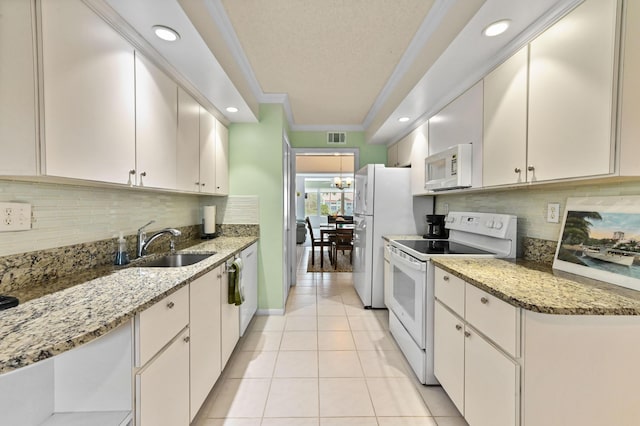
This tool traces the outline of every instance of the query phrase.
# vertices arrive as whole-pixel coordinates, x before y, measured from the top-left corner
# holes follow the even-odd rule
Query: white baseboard
[[[256,315],[284,315],[285,311],[282,307],[281,309],[259,309],[256,311]]]

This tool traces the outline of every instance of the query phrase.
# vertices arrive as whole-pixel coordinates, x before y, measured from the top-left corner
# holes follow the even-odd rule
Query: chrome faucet
[[[153,234],[147,239],[146,233],[144,229],[151,224],[155,223],[155,220],[152,220],[146,224],[138,229],[137,236],[137,249],[136,253],[138,258],[146,254],[149,244],[159,237],[164,234],[170,234],[177,237],[181,235],[181,231],[173,228],[166,228],[159,231]],[[175,247],[172,239],[171,244],[172,252]]]

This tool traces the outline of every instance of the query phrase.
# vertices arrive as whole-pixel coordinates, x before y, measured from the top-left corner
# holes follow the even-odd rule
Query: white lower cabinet
[[[136,332],[136,366],[142,367],[150,360],[189,323],[189,291],[188,287],[183,287],[137,315],[135,320]]]
[[[464,322],[442,305],[440,301],[435,302],[434,321],[436,325],[434,336],[434,373],[456,407],[462,414],[464,411]]]
[[[512,358],[508,352],[519,353],[519,333],[517,333],[518,345],[509,345],[507,350],[492,340],[496,335],[502,338],[502,330],[512,330],[520,327],[519,309],[509,305],[441,270],[436,268],[436,300],[434,314],[434,369],[435,375],[453,402],[471,426],[512,426],[520,424],[520,366],[517,358]],[[476,298],[482,308],[475,307]],[[460,306],[466,306],[464,313],[460,310]],[[457,308],[452,308],[449,303]]]
[[[249,325],[257,310],[258,304],[258,244],[255,243],[250,246],[241,252],[241,258],[243,263],[243,267],[241,280],[242,284],[242,289],[245,299],[239,310],[240,318],[240,336],[243,336]]]
[[[220,375],[222,367],[221,360],[220,293],[220,282],[223,272],[224,264],[212,271],[190,283],[190,403],[190,420],[193,420]]]
[[[136,426],[171,426],[190,425],[189,375],[190,350],[189,339],[189,286],[185,286],[135,316],[135,352],[136,368],[135,372],[136,394]]]
[[[226,265],[222,264],[138,314],[135,320],[135,346],[136,417],[138,426],[173,426],[188,425],[195,417],[218,379],[239,339],[239,307],[228,303],[228,278]]]
[[[636,357],[640,350],[640,339],[634,338],[640,330],[640,318],[636,315],[568,315],[539,313],[510,305],[436,267],[435,275],[434,346],[434,372],[443,388],[471,426],[545,426],[549,425],[580,426],[618,425],[633,426],[640,424],[640,408],[636,391],[640,376]]]
[[[189,329],[185,328],[163,351],[136,375],[137,395],[137,426],[188,426],[190,422],[189,409]]]
[[[467,326],[464,333],[464,393],[465,397],[464,416],[469,424],[475,426],[507,426],[519,424],[518,408],[519,404],[519,364],[504,354],[476,331]]]

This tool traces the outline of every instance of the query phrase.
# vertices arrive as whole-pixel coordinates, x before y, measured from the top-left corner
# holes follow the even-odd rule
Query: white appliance
[[[429,156],[425,158],[425,189],[435,191],[439,191],[460,188],[470,187],[472,183],[472,156],[473,150],[471,144],[459,144],[438,153]]]
[[[421,383],[431,385],[439,384],[433,372],[434,292],[434,267],[430,259],[440,256],[495,257],[514,259],[516,255],[517,220],[515,216],[498,214],[459,212],[449,212],[445,222],[450,234],[448,240],[430,240],[426,239],[406,240],[392,240],[389,249],[389,258],[390,262],[388,300],[390,330],[402,351]]]
[[[433,197],[411,197],[410,168],[388,168],[381,164],[370,164],[356,172],[355,177],[354,221],[355,225],[354,236],[353,274],[355,288],[365,307],[384,308],[384,291],[383,268],[384,259],[382,235],[412,235],[424,233],[424,215],[433,213]]]
[[[240,336],[243,336],[248,326],[257,310],[258,298],[258,269],[257,250],[258,244],[254,243],[241,252],[240,257],[242,261],[243,267],[241,275],[241,280],[242,292],[245,298],[244,302],[239,307]]]

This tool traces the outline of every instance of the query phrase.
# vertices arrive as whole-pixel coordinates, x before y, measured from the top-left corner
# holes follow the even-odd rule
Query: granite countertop
[[[381,237],[388,242],[395,240],[420,240],[424,239],[423,236],[419,235],[385,235]]]
[[[565,274],[558,275],[551,272],[551,268],[524,262],[515,262],[498,259],[460,257],[436,257],[432,258],[433,264],[512,305],[539,313],[569,315],[640,315],[640,292],[593,280]]]
[[[62,283],[59,291],[33,299],[16,307],[0,312],[0,373],[8,372],[64,352],[105,334],[163,298],[197,278],[214,269],[235,254],[257,241],[258,237],[226,237],[222,236],[179,251],[185,253],[216,252],[216,254],[194,265],[174,268],[149,268],[132,266],[118,269],[108,268],[95,272],[99,277],[94,278],[89,275],[87,281],[71,285]]]

